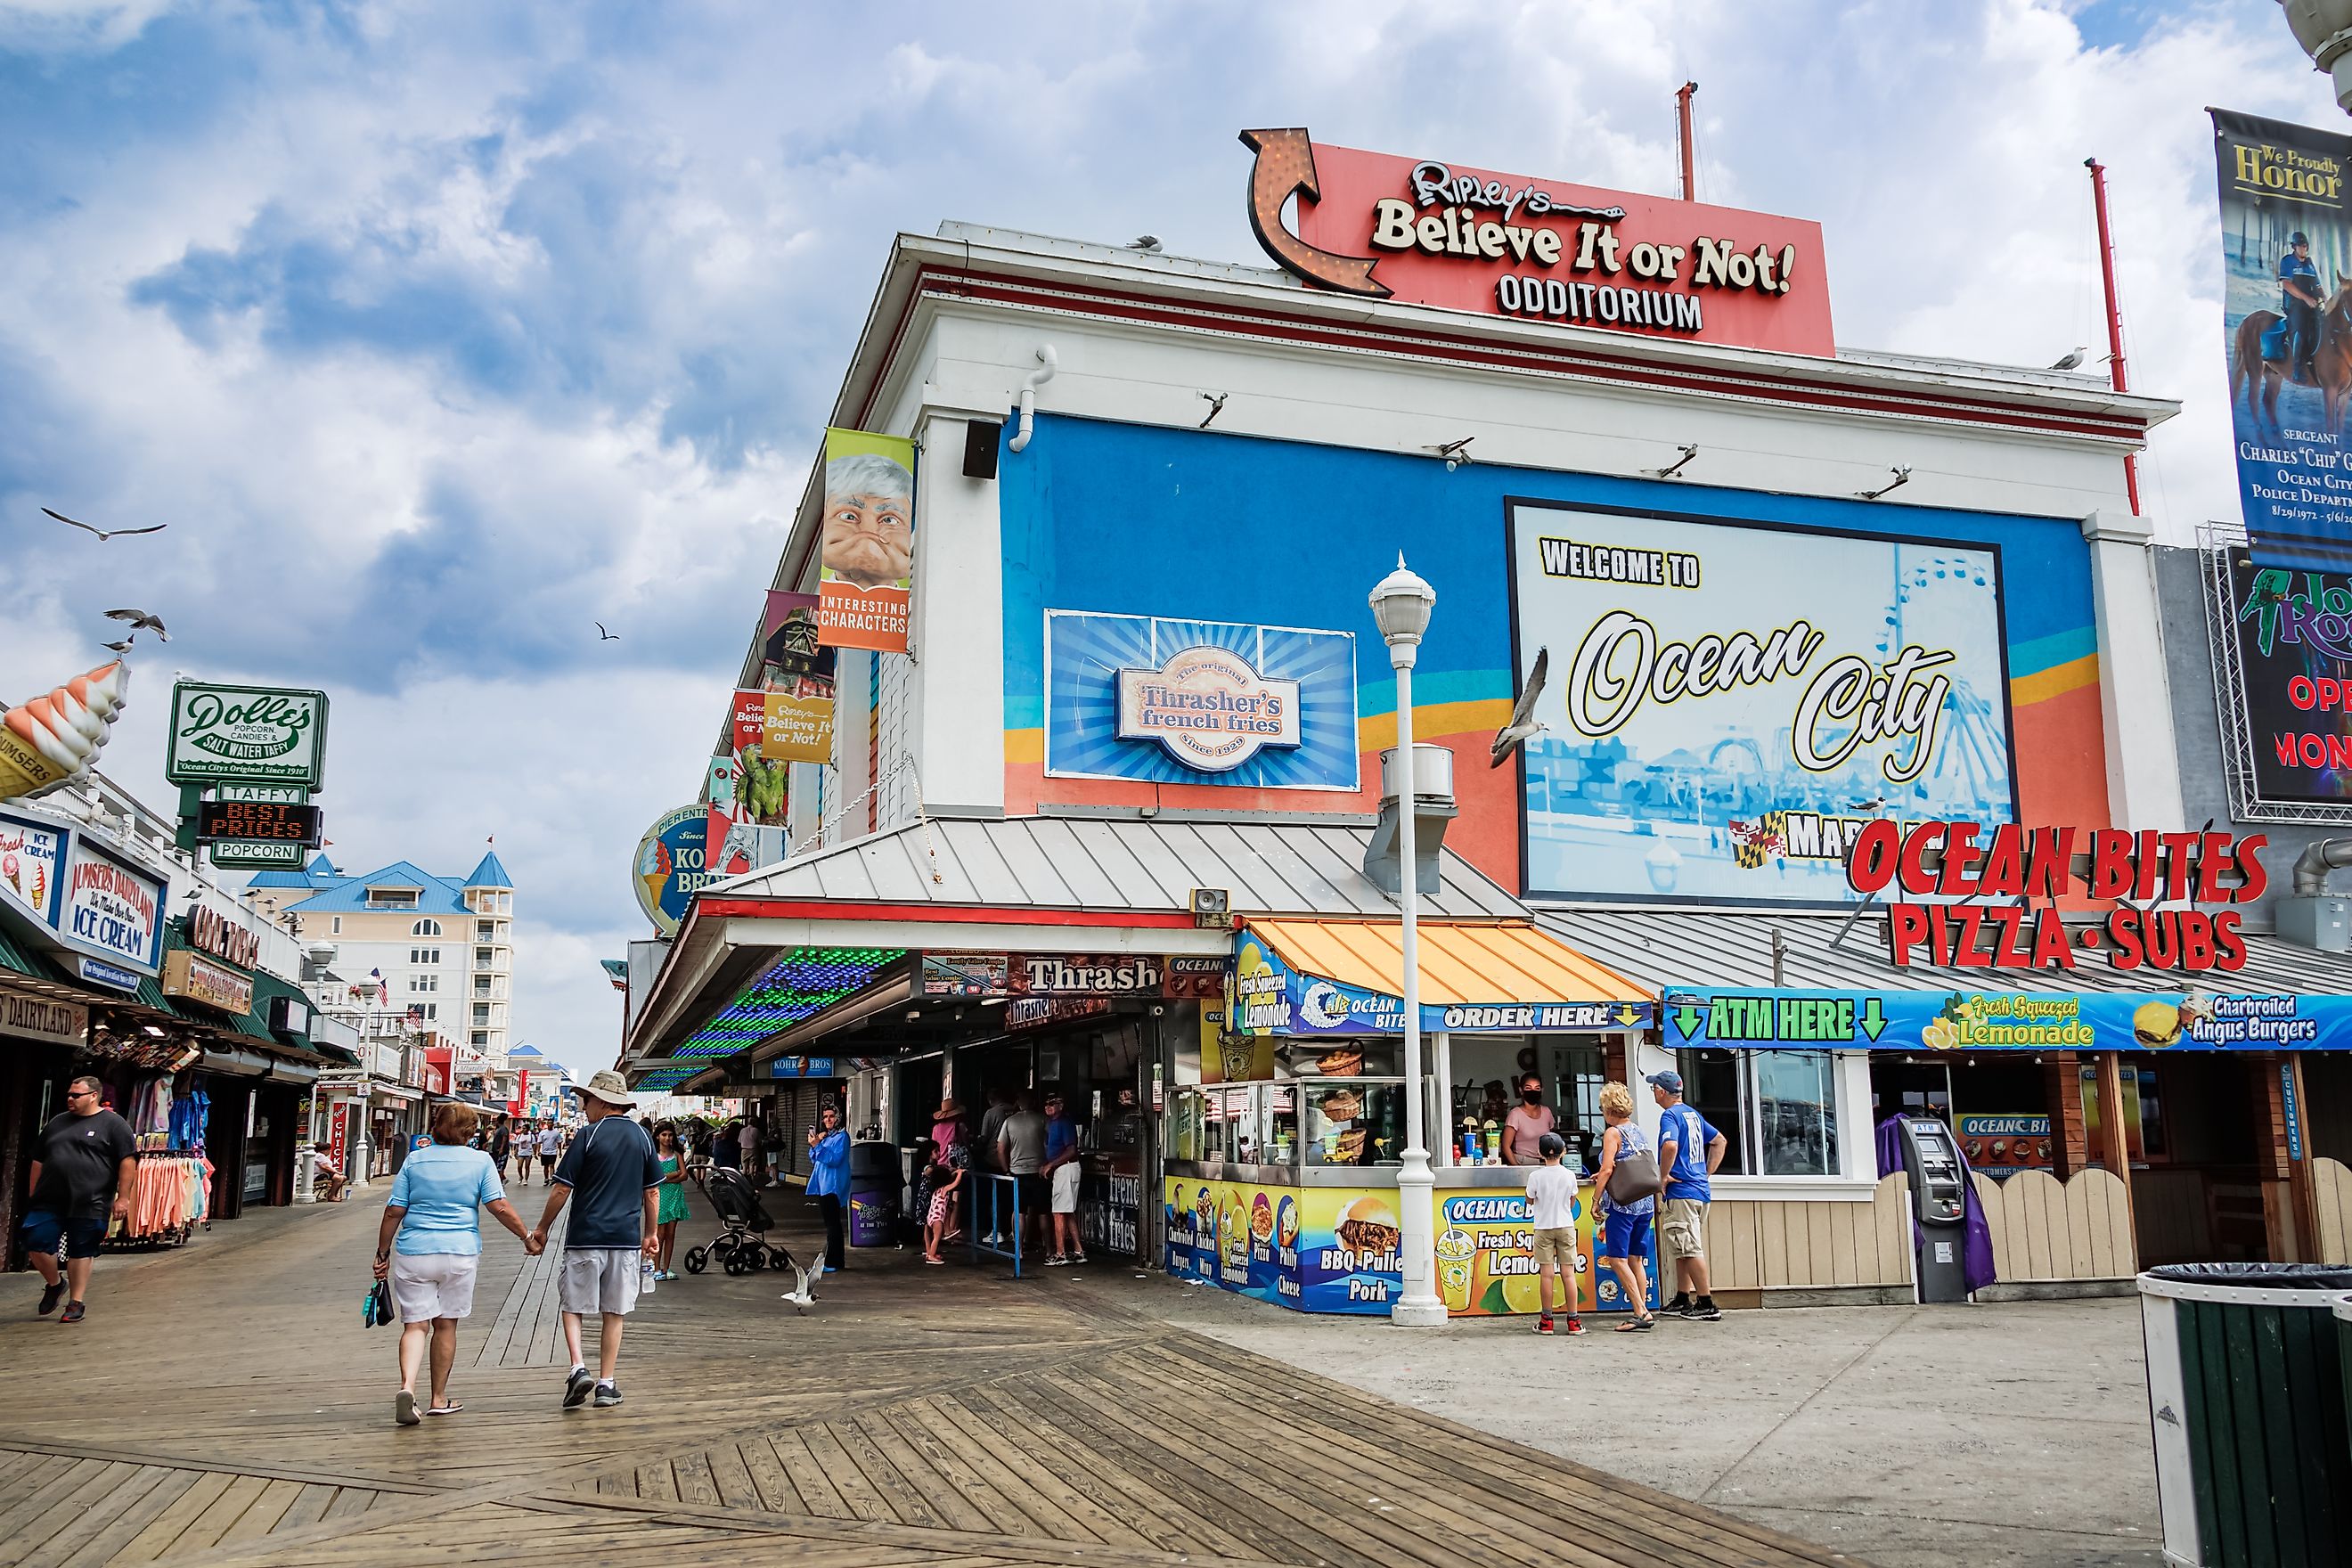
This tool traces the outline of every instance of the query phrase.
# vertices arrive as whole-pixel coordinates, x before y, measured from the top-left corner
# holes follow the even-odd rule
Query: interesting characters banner
[[[2334,309],[2352,270],[2352,210],[2347,210],[2346,174],[2352,163],[2352,137],[2214,109],[2224,271],[2224,344],[2243,519],[2256,558],[2264,564],[2343,569],[2352,566],[2352,468],[2342,443],[2345,393],[2352,387],[2352,312]]]
[[[823,644],[903,653],[908,647],[915,538],[913,443],[908,439],[829,427],[825,437],[819,628]]]
[[[1529,896],[1695,897],[1728,902],[1851,902],[1843,865],[1846,846],[1867,820],[1964,816],[1984,824],[2016,821],[1999,550],[1990,546],[1919,542],[1515,500],[1509,506],[1517,661],[1526,669],[1547,648],[1549,675],[1536,715],[1548,726],[1524,747],[1526,884]]]

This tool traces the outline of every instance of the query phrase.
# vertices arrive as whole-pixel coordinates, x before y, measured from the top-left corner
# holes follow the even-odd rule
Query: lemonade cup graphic
[[[1220,1051],[1223,1079],[1228,1082],[1245,1081],[1253,1077],[1255,1039],[1254,1036],[1228,1036],[1220,1042]]]
[[[1449,1313],[1464,1313],[1469,1310],[1475,1249],[1475,1238],[1464,1229],[1449,1228],[1437,1238],[1434,1248],[1440,1290]]]

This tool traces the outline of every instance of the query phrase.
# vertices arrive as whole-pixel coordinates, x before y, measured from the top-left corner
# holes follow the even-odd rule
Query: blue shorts
[[[1604,1213],[1605,1233],[1599,1257],[1613,1258],[1646,1258],[1654,1215],[1649,1213],[1635,1214],[1612,1209]]]
[[[75,1258],[92,1258],[98,1253],[109,1226],[109,1217],[70,1217],[47,1210],[33,1210],[26,1215],[21,1229],[28,1253],[59,1256],[61,1237],[68,1247],[65,1255]]]

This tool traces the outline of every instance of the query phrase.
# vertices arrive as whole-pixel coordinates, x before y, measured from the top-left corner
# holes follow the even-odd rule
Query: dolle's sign
[[[1864,823],[1852,841],[1846,876],[1855,892],[1872,897],[1895,888],[1904,896],[1887,905],[1890,959],[1897,965],[1930,964],[1958,968],[2073,968],[2097,952],[2116,971],[2237,971],[2248,958],[2238,910],[2134,907],[2155,903],[2243,904],[2260,899],[2268,883],[2259,855],[2267,836],[2038,827],[1954,821],[1903,825],[1884,817]],[[2118,902],[2099,924],[2069,929],[2053,905],[2031,908],[2031,899],[2057,900],[2076,884],[2092,899]]]
[[[1265,747],[1297,747],[1300,742],[1297,680],[1263,678],[1238,652],[1203,644],[1177,651],[1157,668],[1123,669],[1118,672],[1118,738],[1157,740],[1181,763],[1206,772],[1224,772],[1244,764]]]
[[[328,701],[324,692],[182,682],[174,687],[165,767],[166,777],[176,784],[194,784],[218,781],[276,782],[317,790],[321,783]]]
[[[1240,139],[1256,153],[1248,211],[1259,241],[1284,268],[1317,288],[1409,302],[1742,346],[1825,355],[1834,353],[1819,225],[1807,221],[1510,175],[1440,162],[1314,144],[1305,129],[1244,131]],[[1294,193],[1299,197],[1296,232],[1282,225],[1282,207]]]

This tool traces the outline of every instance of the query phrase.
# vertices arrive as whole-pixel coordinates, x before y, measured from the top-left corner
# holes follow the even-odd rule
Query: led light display
[[[787,951],[744,988],[730,1005],[669,1053],[671,1059],[696,1064],[683,1070],[689,1074],[711,1060],[729,1057],[810,1017],[870,985],[877,973],[907,957],[905,950],[845,947],[797,947]]]

